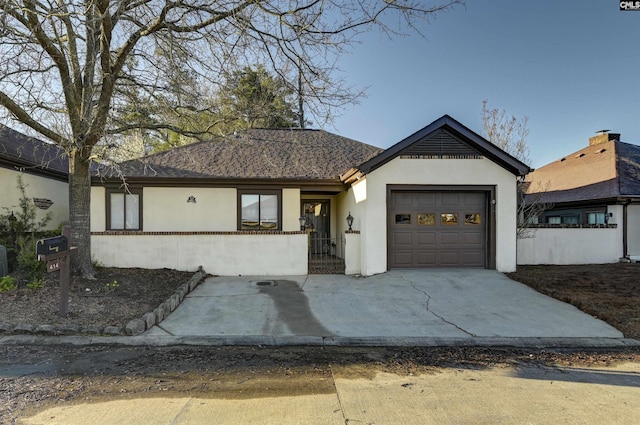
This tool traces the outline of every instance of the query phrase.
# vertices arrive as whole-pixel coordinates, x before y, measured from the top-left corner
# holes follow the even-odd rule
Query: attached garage
[[[494,269],[505,272],[515,271],[516,261],[517,189],[518,178],[529,172],[529,167],[450,117],[444,116],[343,175],[343,181],[352,187],[353,203],[345,203],[344,215],[350,212],[355,219],[354,227],[361,234],[360,271],[364,276],[401,268],[472,267]]]
[[[490,241],[489,234],[489,202],[490,194],[487,190],[452,187],[447,190],[390,188],[388,198],[388,243],[388,268],[456,267],[490,267],[489,260]]]

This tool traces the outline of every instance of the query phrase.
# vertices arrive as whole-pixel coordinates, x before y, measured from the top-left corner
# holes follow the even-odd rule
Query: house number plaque
[[[60,302],[59,315],[65,317],[68,312],[68,301],[70,273],[70,258],[69,251],[75,249],[74,247],[68,247],[71,236],[71,230],[69,226],[63,226],[62,235],[51,238],[39,240],[36,245],[36,253],[39,260],[46,263],[46,269],[47,273],[60,271],[59,282],[60,280]]]
[[[60,270],[61,265],[60,265],[62,257],[58,257],[57,259],[49,261],[48,260],[46,264],[47,272],[52,272]]]

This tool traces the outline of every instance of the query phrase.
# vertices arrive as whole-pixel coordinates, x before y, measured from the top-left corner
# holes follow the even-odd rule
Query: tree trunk
[[[75,274],[79,274],[85,278],[93,279],[95,272],[92,265],[90,223],[90,195],[91,191],[90,168],[90,162],[79,155],[77,151],[73,151],[70,156],[69,161],[69,217],[72,234],[71,241],[71,246],[78,247],[72,256],[72,268]]]

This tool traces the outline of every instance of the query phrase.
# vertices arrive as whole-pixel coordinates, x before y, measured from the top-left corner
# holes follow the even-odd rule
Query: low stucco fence
[[[517,243],[517,265],[523,265],[550,264],[557,265],[584,264],[601,264],[618,262],[623,255],[622,233],[616,225],[574,225],[576,226],[550,227],[532,229],[532,237],[519,239]]]
[[[209,273],[222,276],[243,275],[305,275],[308,271],[307,248],[307,235],[302,232],[108,232],[92,233],[92,257],[104,266],[126,268],[135,267],[151,269],[164,268],[188,271],[197,270],[200,265]]]

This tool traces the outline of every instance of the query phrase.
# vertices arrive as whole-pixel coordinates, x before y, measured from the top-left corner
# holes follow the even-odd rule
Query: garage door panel
[[[484,265],[484,257],[483,253],[479,252],[465,252],[462,259],[463,263],[468,265],[471,266],[483,267]]]
[[[485,239],[483,234],[479,232],[477,233],[463,233],[463,238],[462,242],[465,247],[472,246],[476,246],[480,247],[484,245],[485,243]]]
[[[444,251],[440,253],[440,265],[445,266],[461,266],[461,256],[460,252],[456,251]]]
[[[417,265],[425,267],[434,264],[437,260],[437,253],[434,251],[420,251],[414,253],[414,261]]]
[[[413,203],[411,203],[415,206],[425,206],[434,205],[437,201],[437,193],[430,193],[424,192],[426,193],[415,193],[413,196]]]
[[[388,237],[389,245],[389,267],[482,267],[486,266],[488,247],[486,210],[488,209],[486,192],[426,191],[391,191],[390,197]],[[397,217],[408,217],[398,221]]]
[[[463,205],[466,206],[476,206],[474,205],[483,206],[485,197],[484,193],[465,193],[463,197]]]
[[[446,206],[458,206],[460,203],[460,199],[461,195],[457,192],[443,192],[445,193],[441,193],[441,205]]]
[[[413,256],[412,252],[395,252],[393,255],[393,262],[395,265],[395,267],[413,267]]]
[[[430,246],[435,246],[437,234],[433,231],[429,232],[420,232],[420,231],[416,233],[417,239],[417,243],[420,247],[424,247],[425,245]]]
[[[411,246],[413,243],[413,233],[411,232],[406,231],[402,232],[397,232],[393,234],[393,241],[394,245],[399,246]]]
[[[439,240],[440,244],[447,246],[448,245],[459,245],[460,243],[460,234],[457,232],[442,232],[441,231]]]
[[[393,201],[393,205],[396,206],[411,206],[412,202],[412,194],[409,192],[398,192],[394,194]]]

